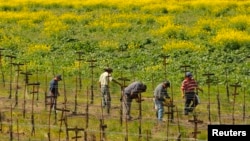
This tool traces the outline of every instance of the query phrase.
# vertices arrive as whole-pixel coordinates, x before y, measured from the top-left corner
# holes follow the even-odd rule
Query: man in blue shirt
[[[161,122],[163,117],[164,109],[164,102],[166,98],[170,98],[168,94],[167,89],[168,88],[170,87],[170,83],[169,81],[165,81],[161,83],[157,85],[157,86],[154,91],[154,99],[156,111],[156,115],[159,122]]]
[[[49,84],[50,84],[49,89],[51,97],[51,107],[49,107],[54,109],[56,108],[57,96],[59,96],[58,86],[58,82],[62,80],[61,75],[58,75],[56,76],[51,80]]]

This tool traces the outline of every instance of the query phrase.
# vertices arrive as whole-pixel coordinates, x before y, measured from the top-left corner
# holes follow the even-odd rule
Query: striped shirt
[[[192,78],[191,79],[187,78],[185,79],[184,79],[181,86],[181,90],[182,90],[186,93],[191,92],[195,92],[195,90],[198,86],[197,82]]]

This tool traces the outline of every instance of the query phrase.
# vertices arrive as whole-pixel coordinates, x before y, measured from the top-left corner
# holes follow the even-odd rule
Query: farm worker
[[[192,76],[193,76],[191,72],[186,72],[185,77],[185,78],[182,82],[181,87],[182,97],[185,98],[184,114],[187,115],[188,115],[188,113],[193,111],[195,107],[199,104],[198,98],[196,94],[196,91],[199,90],[202,92],[204,91],[199,87],[197,82],[196,81]]]
[[[157,85],[157,86],[154,91],[154,101],[156,112],[156,116],[158,120],[159,123],[162,122],[164,110],[164,106],[166,99],[170,99],[169,94],[168,96],[167,88],[171,87],[170,86],[170,82],[169,81],[165,81],[161,83]]]
[[[111,102],[111,98],[109,88],[109,82],[113,81],[114,82],[120,85],[121,85],[118,81],[113,78],[112,79],[112,75],[113,69],[108,67],[106,68],[104,68],[104,72],[100,75],[99,80],[99,86],[101,90],[102,100],[102,107],[105,108],[107,106],[108,102]],[[108,108],[110,108],[109,106]]]
[[[50,108],[55,110],[56,108],[57,96],[59,96],[58,86],[58,82],[62,80],[62,79],[61,75],[57,75],[50,81],[49,86],[50,84],[49,89],[49,90],[51,97],[51,106]]]
[[[133,82],[126,87],[124,88],[123,101],[123,107],[124,115],[127,120],[131,120],[133,118],[130,115],[131,108],[131,104],[133,99],[136,99],[137,102],[141,102],[138,100],[140,100],[139,98],[139,94],[146,91],[147,87],[146,85],[141,82],[137,81]]]

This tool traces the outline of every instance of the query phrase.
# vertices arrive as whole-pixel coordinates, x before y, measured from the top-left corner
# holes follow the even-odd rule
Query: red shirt
[[[195,92],[195,90],[198,86],[197,82],[192,78],[185,78],[183,81],[181,87],[181,91],[182,89],[185,93],[190,92]]]

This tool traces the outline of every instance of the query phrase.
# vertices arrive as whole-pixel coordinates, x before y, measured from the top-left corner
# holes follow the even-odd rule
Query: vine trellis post
[[[20,135],[24,135],[24,132],[19,132],[19,123],[18,118],[16,121],[17,121],[16,125],[17,124],[16,128],[17,132],[15,133],[17,136],[17,141],[20,141]]]
[[[26,68],[25,72],[21,72],[20,74],[23,74],[25,77],[24,81],[25,83],[24,87],[23,102],[23,118],[25,118],[26,114],[26,95],[28,91],[29,77],[29,76],[33,74],[27,71],[27,65]]]
[[[75,136],[71,138],[74,139],[75,139],[75,141],[79,140],[78,139],[78,138],[82,138],[83,137],[78,135],[80,131],[84,131],[84,128],[78,128],[77,126],[73,128],[67,128],[67,132],[72,131],[75,133]],[[68,132],[67,134],[69,134]]]
[[[78,71],[79,75],[78,73],[79,87],[81,91],[82,88],[82,82],[81,78],[82,80],[81,75],[81,61],[83,60],[82,57],[83,52],[79,51],[75,53],[79,54],[78,55],[78,58],[76,60],[79,62],[78,67]]]
[[[200,134],[202,132],[198,131],[198,124],[204,123],[203,122],[203,121],[198,119],[197,116],[197,114],[194,114],[193,116],[193,120],[187,120],[190,122],[194,123],[194,131],[192,132],[194,140],[195,139],[197,139],[197,134]]]
[[[218,77],[217,80],[217,85],[216,83],[217,87],[217,94],[216,99],[217,97],[217,102],[218,108],[217,106],[218,112],[219,124],[221,124],[221,110],[220,97],[220,91],[218,81],[219,83]]]
[[[139,112],[139,117],[138,115],[139,123],[139,127],[138,125],[139,131],[139,141],[141,141],[142,135],[142,128],[141,130],[142,126],[142,100],[143,102],[141,95],[141,93],[139,93],[138,96]]]
[[[13,98],[12,97],[12,81],[13,77],[12,79],[13,75],[13,59],[16,59],[16,56],[12,55],[6,55],[6,57],[10,59],[10,63],[9,61],[10,67],[10,77],[9,90],[9,99]]]
[[[207,76],[206,82],[208,87],[208,103],[207,107],[208,113],[208,118],[210,125],[211,123],[211,111],[210,108],[211,110],[210,106],[211,102],[210,97],[210,86],[212,85],[210,85],[212,82],[211,76],[214,76],[214,73],[206,73],[204,74],[203,75],[203,76]]]
[[[10,116],[11,116],[10,120],[9,129],[10,141],[13,141],[13,109],[12,104],[11,102],[10,112]]]
[[[185,79],[186,72],[190,71],[187,69],[191,67],[190,65],[182,65],[181,64],[180,69],[184,69],[181,71],[184,72],[184,77]]]
[[[2,134],[3,130],[3,112],[0,111],[0,131]]]
[[[28,86],[32,86],[33,87],[31,92],[30,92],[32,95],[32,102],[31,106],[32,106],[31,118],[31,122],[32,126],[31,135],[33,135],[34,137],[35,133],[35,125],[34,110],[34,98],[35,100],[34,95],[37,94],[36,87],[37,86],[41,84],[38,82],[35,83],[28,83]]]
[[[59,119],[60,123],[59,132],[59,141],[60,141],[61,138],[62,126],[63,121],[65,125],[67,125],[66,116],[66,112],[70,112],[70,110],[66,109],[65,106],[61,109],[59,108],[55,109],[62,112],[61,114],[61,118]]]
[[[101,101],[101,107],[100,105],[101,109],[101,115],[99,127],[100,127],[100,141],[105,141],[106,139],[105,129],[107,128],[107,124],[104,124],[104,119],[103,110],[102,106],[103,104]]]
[[[122,84],[121,89],[120,104],[120,123],[122,126],[123,122],[123,97],[124,89],[127,85],[126,86],[126,81],[130,81],[131,80],[126,77],[122,77],[124,76],[121,77],[117,79],[123,82],[120,84]]]
[[[97,62],[97,60],[91,59],[86,61],[90,63],[90,65],[89,65],[91,72],[91,99],[90,103],[93,104],[94,102],[94,80],[93,76],[94,72],[94,67],[97,67],[93,64],[96,62]]]
[[[18,104],[18,95],[19,85],[18,87],[19,80],[19,76],[21,71],[20,66],[25,65],[21,63],[13,63],[14,66],[17,66],[17,70],[16,68],[17,73],[16,82],[16,86],[15,99],[15,106],[19,105]]]
[[[2,48],[0,48],[0,67],[2,78],[3,85],[5,88],[5,80],[3,68],[2,63],[2,58],[3,54],[2,56],[2,51],[6,49]]]
[[[164,71],[165,75],[164,76],[165,80],[167,80],[167,58],[169,58],[169,55],[164,55],[162,56],[163,58]]]
[[[36,72],[36,81],[38,84],[39,80],[39,69],[37,65]],[[37,93],[37,97],[36,98],[37,102],[39,99],[39,86],[41,85],[37,85],[36,89]]]
[[[75,89],[75,95],[74,100],[75,98],[74,102],[75,100],[74,105],[74,109],[73,114],[77,114],[77,110],[78,100],[77,101],[78,97],[77,94],[78,96],[78,85],[77,81],[78,83],[77,79],[78,80],[76,76],[76,83],[75,81],[76,87],[75,86],[76,91]]]
[[[89,123],[89,90],[87,86],[87,90],[86,105],[86,110],[85,108],[86,118],[85,117],[86,121],[84,133],[84,141],[87,141],[88,140],[88,136],[86,135],[88,135],[86,130],[88,129]]]
[[[67,107],[67,101],[66,88],[65,79],[64,79],[63,80],[63,85],[64,97],[63,108],[59,109],[58,108],[55,110],[58,110],[62,112],[61,115],[61,117],[59,121],[60,121],[59,134],[59,141],[60,141],[61,137],[62,127],[62,123],[64,123],[66,130],[68,126],[67,121],[67,117],[66,112],[70,112],[69,108],[68,110]],[[65,76],[64,73],[64,69],[63,71],[63,79],[64,77]],[[67,136],[68,137],[68,133]],[[68,138],[66,139],[68,140]]]
[[[233,126],[235,123],[235,116],[234,118],[235,106],[236,96],[240,94],[237,92],[239,86],[240,88],[241,86],[241,85],[237,83],[229,85],[234,88],[234,91],[232,95],[233,97],[233,103],[232,107],[233,105],[232,116]]]
[[[176,141],[181,141],[181,135],[182,137],[180,123],[179,118],[179,114],[178,107],[176,105],[176,109],[177,113],[176,111],[177,115],[177,119],[178,131],[179,133],[177,137]]]
[[[246,90],[247,89],[243,88],[243,118],[242,118],[245,123],[246,115]]]
[[[47,72],[45,75],[45,85],[44,98],[44,105],[45,103],[44,107],[45,105],[45,110],[47,110],[47,105],[49,105],[48,101],[48,97],[49,98],[51,97],[47,95],[49,94],[47,93],[48,89],[48,81]]]
[[[228,78],[229,80],[228,76],[229,74],[228,69],[230,68],[226,67],[225,70],[226,81],[225,79],[226,87],[226,91],[228,102],[230,102],[230,98],[228,97],[230,97],[229,90],[229,82]]]

